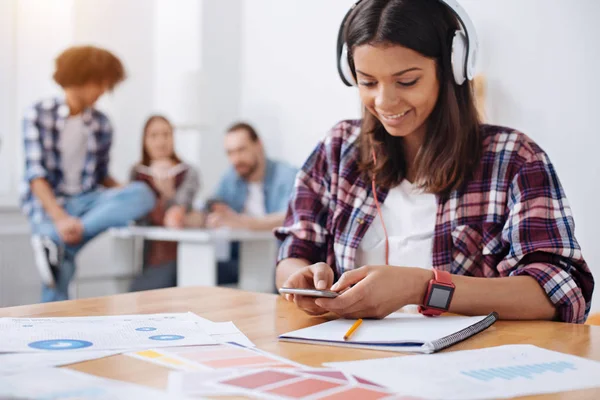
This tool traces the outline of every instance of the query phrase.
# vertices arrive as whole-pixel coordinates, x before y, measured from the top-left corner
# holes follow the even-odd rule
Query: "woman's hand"
[[[328,299],[320,298],[315,300],[315,306],[334,313],[346,318],[383,318],[408,304],[420,304],[425,294],[429,280],[433,278],[432,271],[419,268],[384,266],[366,266],[344,273],[341,278],[330,290],[343,293],[335,299]]]
[[[282,286],[288,288],[328,290],[333,283],[334,275],[332,268],[328,265],[324,263],[317,263],[302,268],[288,277]],[[316,305],[315,298],[306,296],[287,294],[285,296],[286,300],[294,302],[297,306],[310,315],[318,315],[327,314],[327,310]]]
[[[75,245],[80,243],[83,238],[84,231],[84,227],[82,221],[78,218],[66,214],[65,216],[59,219],[55,220],[55,228],[63,242],[70,245]]]
[[[174,205],[169,208],[166,212],[164,218],[163,225],[168,228],[179,229],[185,228],[184,227],[186,211],[184,207],[180,205]]]

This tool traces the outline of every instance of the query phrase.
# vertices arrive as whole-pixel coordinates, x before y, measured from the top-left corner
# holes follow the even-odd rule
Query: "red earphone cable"
[[[385,261],[386,265],[390,265],[389,262],[389,242],[388,235],[384,220],[382,214],[379,202],[377,196],[377,192],[375,182],[375,175],[373,172],[372,183],[372,189],[375,202],[378,213],[380,218],[384,233],[385,237]],[[372,146],[372,153],[374,164],[378,163],[377,162],[376,155],[374,148]]]

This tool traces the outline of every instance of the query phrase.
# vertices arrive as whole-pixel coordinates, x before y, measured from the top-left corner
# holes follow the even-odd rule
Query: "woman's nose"
[[[380,85],[377,93],[375,99],[375,104],[376,108],[384,110],[388,110],[393,107],[397,105],[399,101],[399,97],[396,88],[392,85]]]

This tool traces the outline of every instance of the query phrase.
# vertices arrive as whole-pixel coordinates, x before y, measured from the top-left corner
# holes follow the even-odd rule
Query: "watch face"
[[[440,309],[447,310],[454,290],[453,288],[436,284],[431,285],[431,291],[426,306]]]

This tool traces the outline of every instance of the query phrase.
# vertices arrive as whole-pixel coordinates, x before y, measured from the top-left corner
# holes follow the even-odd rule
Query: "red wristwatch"
[[[426,316],[437,316],[448,311],[454,292],[455,286],[452,282],[451,274],[449,272],[433,269],[434,277],[429,283],[427,291],[423,301],[423,306],[419,306],[419,312]]]

